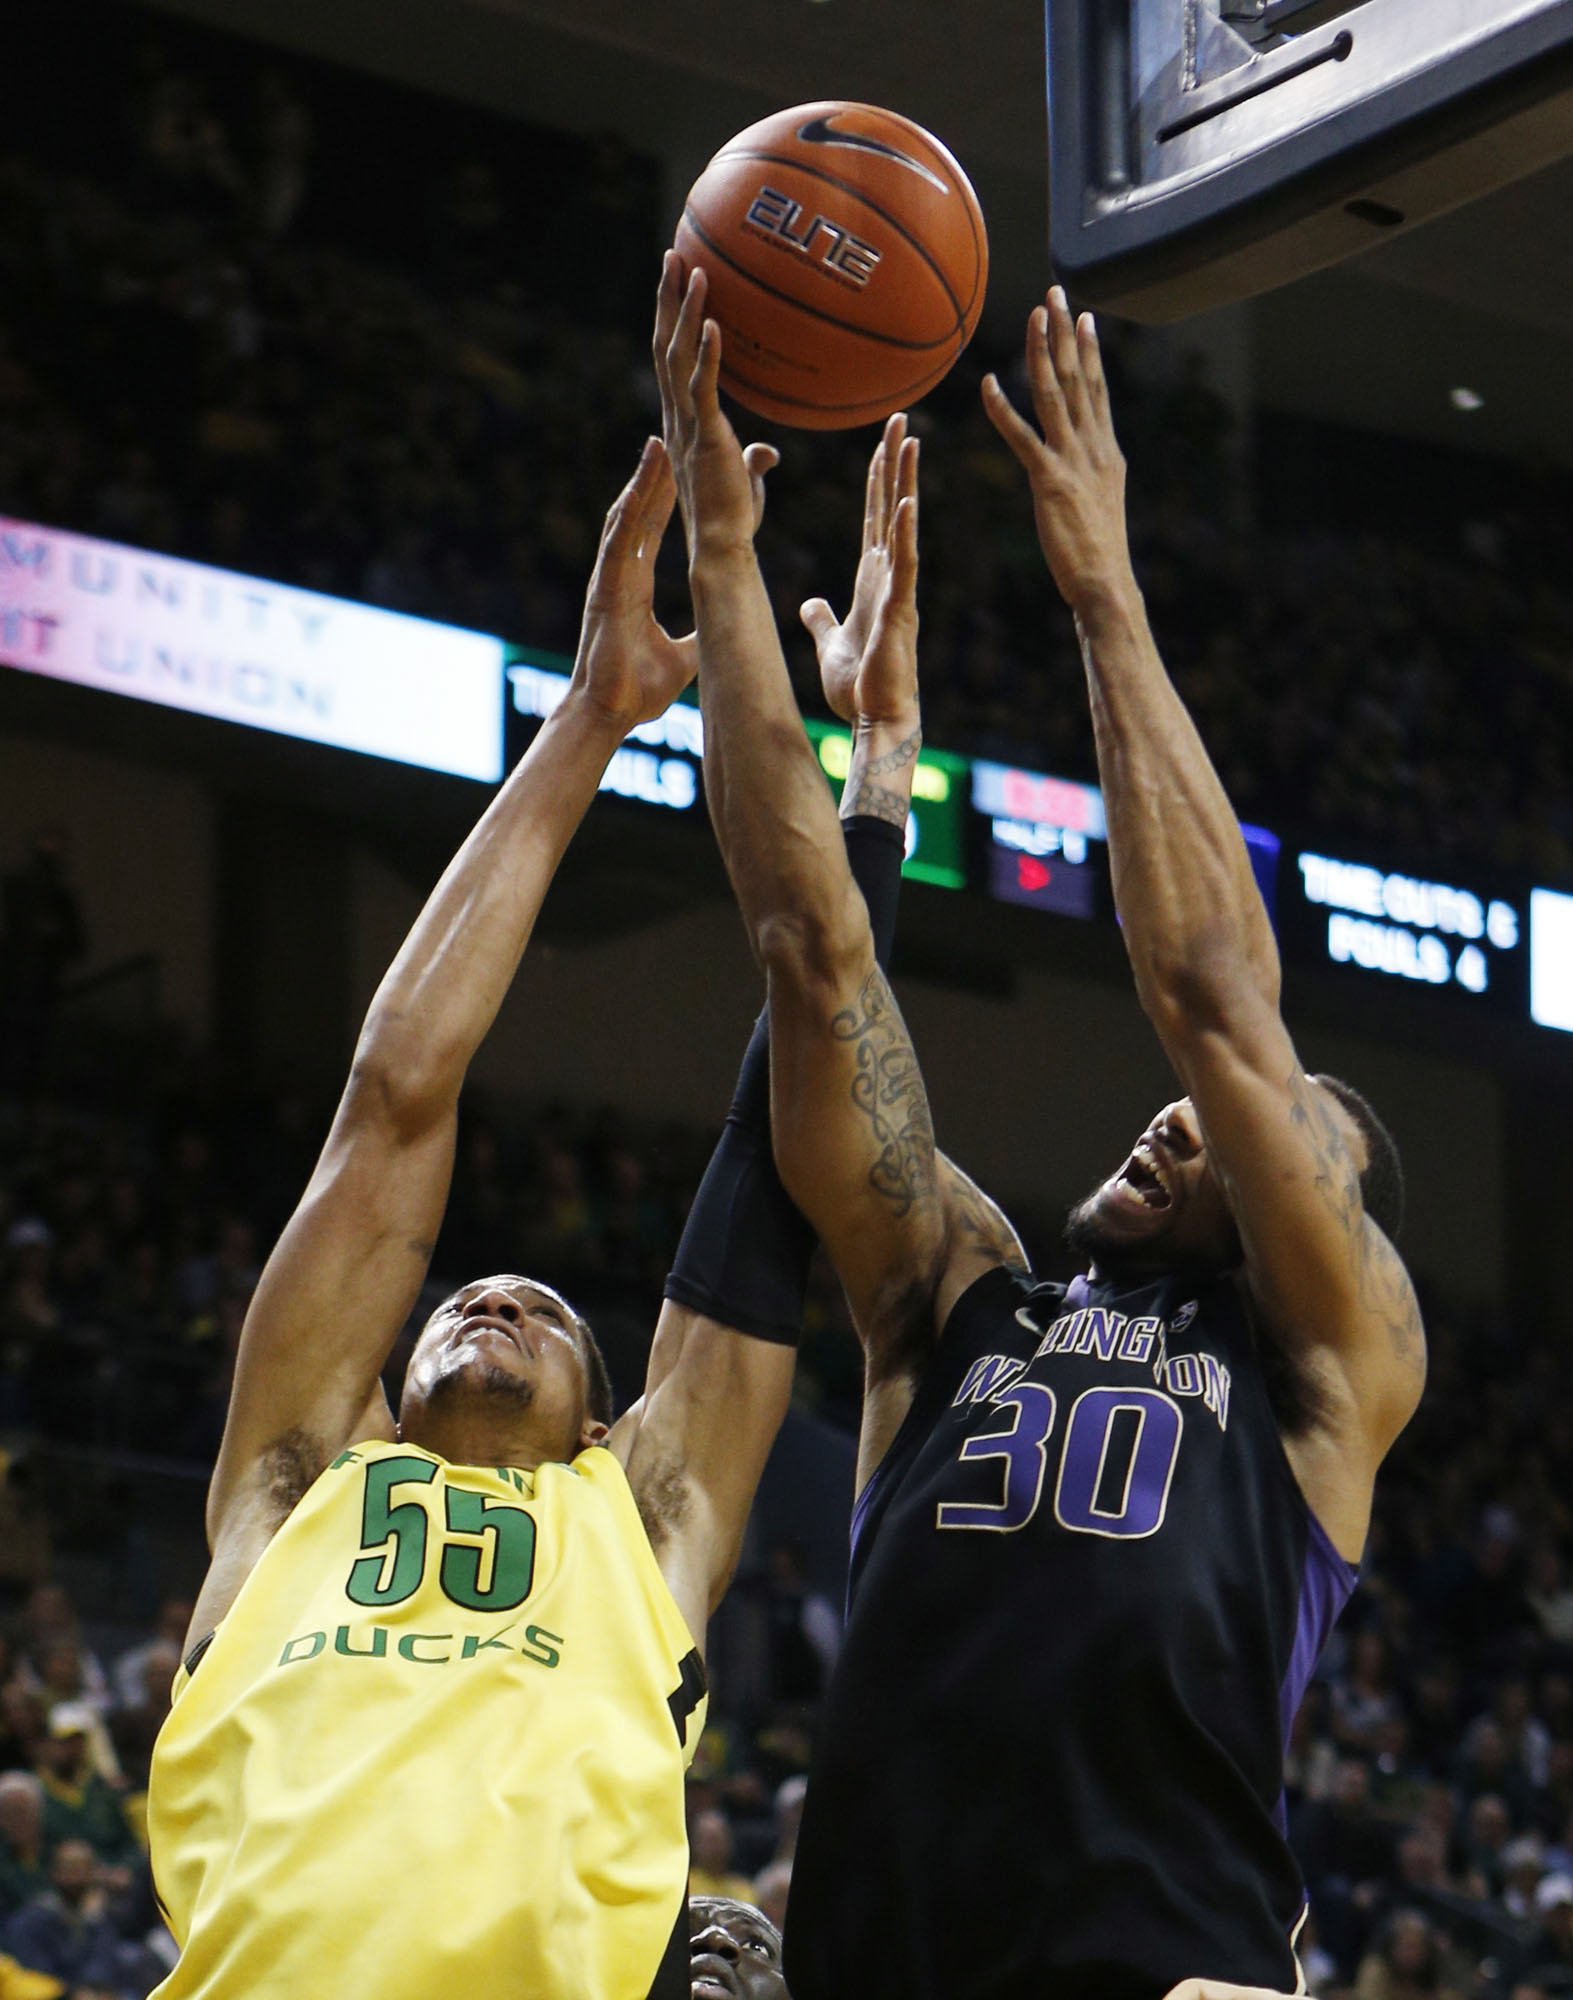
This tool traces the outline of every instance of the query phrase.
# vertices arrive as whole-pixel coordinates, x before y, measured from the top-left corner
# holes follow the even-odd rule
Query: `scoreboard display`
[[[1302,850],[1288,875],[1285,938],[1287,947],[1305,961],[1334,968],[1348,981],[1395,983],[1431,990],[1484,1012],[1523,1018],[1528,1010],[1530,931],[1525,897],[1481,882],[1432,879],[1386,867],[1373,860]]]
[[[948,889],[961,889],[967,885],[965,813],[968,759],[952,753],[924,748],[920,753],[914,776],[911,808],[907,824],[903,876]],[[845,726],[808,718],[804,725],[838,802],[851,766],[851,733]]]
[[[486,636],[22,522],[0,519],[0,665],[486,782],[497,782],[568,693],[570,660]],[[1293,846],[1281,869],[1278,835],[1242,821],[1240,831],[1285,957],[1349,985],[1413,994],[1417,1003],[1573,1034],[1573,894],[1472,870],[1399,867],[1378,854]],[[1076,922],[1115,922],[1105,802],[1098,786],[1001,762],[925,747],[915,768],[903,874],[926,885],[978,894]],[[691,690],[662,715],[634,731],[611,759],[600,789],[640,808],[699,820],[703,807],[704,719]],[[807,717],[803,727],[837,798],[851,769],[852,737],[844,725]]]
[[[988,892],[998,899],[1078,918],[1114,918],[1115,910],[1107,847],[1107,823],[1101,791],[1095,786],[984,760],[973,760],[971,804],[984,832]],[[1242,822],[1240,828],[1257,883],[1270,917],[1276,924],[1280,838],[1268,829]]]
[[[987,886],[994,898],[1085,920],[1114,913],[1106,849],[1107,831],[1101,792],[1095,787],[989,761],[975,760],[972,767],[971,800],[974,812],[986,824]]]

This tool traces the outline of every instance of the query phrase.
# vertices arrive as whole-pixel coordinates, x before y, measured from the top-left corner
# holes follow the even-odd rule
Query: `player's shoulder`
[[[1035,1318],[1061,1309],[1072,1288],[1063,1281],[1038,1277],[1024,1261],[995,1263],[977,1275],[955,1300],[942,1328],[941,1343],[957,1346],[973,1331],[1001,1321],[1009,1322],[1028,1315]]]

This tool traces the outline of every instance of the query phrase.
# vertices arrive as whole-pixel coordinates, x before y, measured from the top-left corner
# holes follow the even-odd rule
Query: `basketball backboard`
[[[1047,0],[1051,185],[1051,248],[1058,275],[1078,297],[1138,320],[1165,321],[1265,290],[1369,247],[1396,232],[1573,153],[1573,0]]]

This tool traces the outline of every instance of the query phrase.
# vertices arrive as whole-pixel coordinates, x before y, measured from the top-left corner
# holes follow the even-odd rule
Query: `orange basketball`
[[[742,131],[714,157],[688,195],[675,242],[681,257],[707,271],[710,313],[723,329],[721,385],[755,414],[806,429],[836,429],[880,420],[926,394],[952,366],[976,328],[986,287],[989,254],[982,214],[969,180],[949,151],[917,124],[893,112],[852,102],[826,101],[784,110]]]

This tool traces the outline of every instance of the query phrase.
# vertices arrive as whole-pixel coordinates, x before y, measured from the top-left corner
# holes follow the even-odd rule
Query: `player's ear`
[[[587,1416],[582,1426],[579,1441],[579,1449],[583,1450],[604,1443],[610,1432],[610,1428],[607,1424]]]

